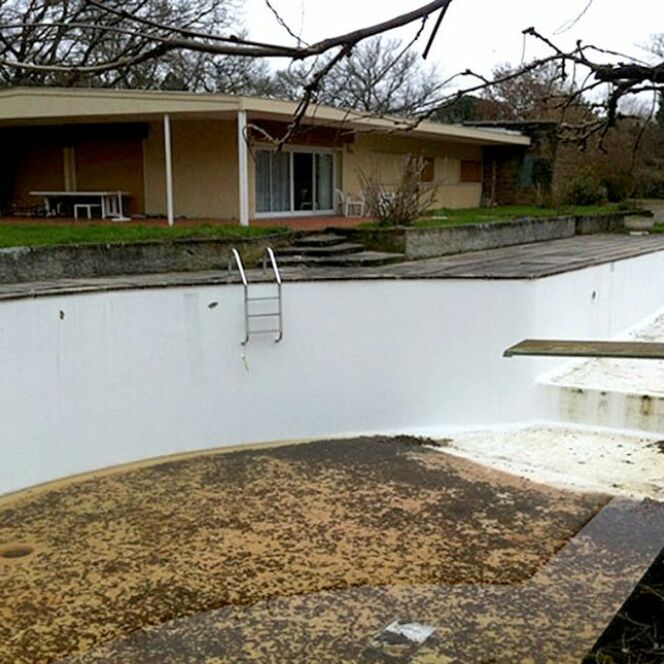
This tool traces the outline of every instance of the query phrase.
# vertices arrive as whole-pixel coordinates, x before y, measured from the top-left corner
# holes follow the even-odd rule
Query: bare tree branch
[[[276,20],[279,24],[291,37],[295,39],[298,46],[303,44],[308,45],[302,40],[301,36],[298,36],[290,27],[277,10],[270,0],[264,0],[267,7],[272,13]]]
[[[300,60],[320,55],[337,49],[348,50],[363,40],[410,24],[426,18],[432,14],[449,6],[452,0],[434,0],[415,10],[367,27],[320,41],[311,45],[286,46],[275,44],[258,43],[236,35],[224,36],[209,34],[167,23],[163,23],[123,9],[118,9],[98,0],[87,0],[87,4],[96,7],[105,15],[116,15],[142,28],[137,30],[147,45],[142,52],[131,57],[112,58],[89,66],[76,61],[59,64],[30,62],[20,57],[13,59],[5,57],[0,60],[0,66],[37,71],[69,72],[83,74],[95,74],[132,66],[160,57],[171,51],[189,51],[217,55],[265,58],[287,57],[293,60]],[[93,32],[100,29],[100,24],[78,24],[78,29]],[[0,33],[7,32],[8,24],[0,24]],[[41,27],[46,27],[49,22],[40,20]],[[62,27],[53,23],[49,29]],[[161,32],[155,34],[155,29]]]

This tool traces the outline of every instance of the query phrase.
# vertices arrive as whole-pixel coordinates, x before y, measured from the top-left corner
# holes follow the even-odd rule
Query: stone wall
[[[560,217],[547,219],[523,219],[505,222],[476,224],[453,227],[410,229],[406,232],[405,252],[407,257],[412,259],[442,256],[552,240],[573,237],[576,232],[576,223],[574,217]]]
[[[428,258],[566,238],[574,236],[618,231],[624,227],[624,214],[614,214],[587,216],[565,216],[546,218],[525,218],[498,222],[470,224],[458,226],[370,229],[346,229],[336,231],[364,245],[367,249],[405,254],[408,259]]]
[[[246,266],[257,266],[266,246],[277,248],[289,244],[294,234],[285,233],[279,235],[250,239],[218,239],[162,241],[131,243],[90,244],[8,248],[0,250],[0,283],[12,283],[141,274],[227,269],[232,247],[239,248]]]

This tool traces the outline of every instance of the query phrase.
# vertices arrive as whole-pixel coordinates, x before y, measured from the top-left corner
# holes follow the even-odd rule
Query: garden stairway
[[[404,254],[372,251],[367,251],[362,244],[350,242],[345,237],[330,232],[314,235],[308,235],[297,238],[291,246],[277,250],[277,256],[280,266],[335,267],[365,267],[385,265],[405,260]]]

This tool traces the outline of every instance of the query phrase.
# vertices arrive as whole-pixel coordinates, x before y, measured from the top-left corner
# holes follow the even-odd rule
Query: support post
[[[247,112],[241,109],[238,113],[238,152],[239,186],[239,219],[241,226],[249,226],[249,194],[248,171],[249,158],[248,157],[247,132]]]
[[[171,133],[170,116],[166,113],[163,117],[164,133],[165,163],[166,190],[167,217],[169,226],[174,226],[173,180],[172,157]]]

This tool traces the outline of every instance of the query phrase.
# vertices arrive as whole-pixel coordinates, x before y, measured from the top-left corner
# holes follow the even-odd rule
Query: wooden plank
[[[611,358],[625,359],[664,360],[664,343],[613,341],[581,341],[528,339],[506,350],[504,357],[529,356]]]

